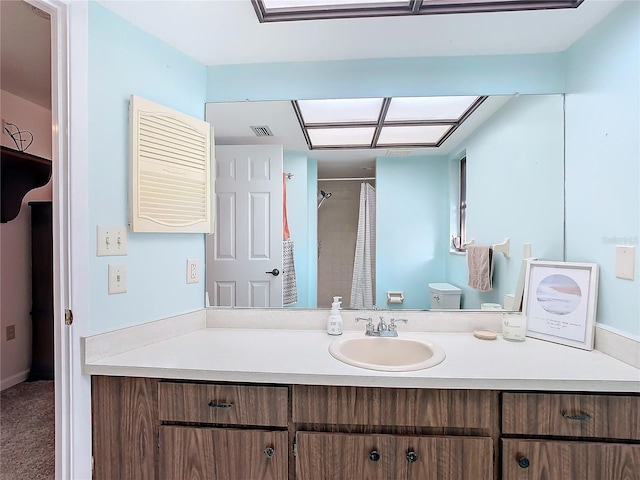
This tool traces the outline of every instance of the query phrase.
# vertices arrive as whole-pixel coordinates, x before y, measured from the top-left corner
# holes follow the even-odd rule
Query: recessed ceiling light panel
[[[446,134],[451,127],[450,125],[428,125],[424,126],[390,126],[382,128],[377,143],[378,146],[396,145],[422,145],[437,144],[442,137]]]
[[[421,0],[263,0],[251,0],[252,4],[260,22],[271,22],[328,19],[418,15],[480,13],[572,8],[576,8],[585,0]]]
[[[375,129],[374,127],[362,127],[358,128],[341,128],[309,129],[308,132],[313,148],[326,147],[362,146],[366,147],[371,145],[372,140]]]
[[[449,120],[455,121],[459,119],[471,106],[479,98],[476,96],[443,96],[439,97],[394,97],[391,101],[385,119],[386,122],[399,121]]]
[[[300,100],[297,102],[305,124],[346,123],[359,123],[366,122],[377,123],[383,100],[382,98],[360,98],[357,99]]]

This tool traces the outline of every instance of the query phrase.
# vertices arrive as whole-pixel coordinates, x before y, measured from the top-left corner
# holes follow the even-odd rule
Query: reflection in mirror
[[[563,259],[564,187],[564,119],[562,95],[517,95],[488,97],[465,122],[438,147],[419,147],[310,150],[290,101],[208,103],[205,117],[214,127],[216,145],[283,145],[282,171],[294,174],[286,183],[288,224],[295,247],[297,302],[292,307],[329,307],[334,296],[342,296],[345,308],[351,305],[362,184],[370,184],[375,190],[375,222],[370,224],[372,249],[368,257],[374,260],[369,274],[365,268],[364,280],[371,281],[371,302],[381,309],[430,309],[438,305],[428,284],[450,285],[460,291],[460,308],[475,309],[505,307],[505,295],[514,293],[526,248],[537,258],[555,260]],[[460,160],[466,160],[466,243],[490,247],[510,238],[510,255],[496,252],[492,261],[491,290],[485,292],[470,287],[467,253],[452,248],[451,237],[459,235],[460,189]],[[251,299],[230,301],[233,306],[251,306]],[[217,287],[207,280],[207,293],[212,300]],[[257,136],[256,132],[272,131],[272,136]],[[212,246],[207,241],[208,260]]]

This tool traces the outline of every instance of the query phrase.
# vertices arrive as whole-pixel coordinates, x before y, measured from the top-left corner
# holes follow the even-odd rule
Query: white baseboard
[[[0,391],[2,391],[27,380],[29,375],[29,370],[27,370],[11,376],[7,378],[0,381]]]
[[[604,353],[636,368],[640,369],[640,339],[624,334],[602,324],[596,324],[595,348]]]

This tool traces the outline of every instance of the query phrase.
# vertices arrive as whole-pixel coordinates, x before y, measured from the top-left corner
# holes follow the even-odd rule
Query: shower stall
[[[317,307],[322,308],[327,308],[331,306],[333,296],[343,296],[343,306],[348,307],[351,301],[356,244],[358,237],[358,228],[361,184],[365,181],[370,184],[375,185],[375,177],[364,178],[318,179],[318,220],[317,230],[318,234]]]

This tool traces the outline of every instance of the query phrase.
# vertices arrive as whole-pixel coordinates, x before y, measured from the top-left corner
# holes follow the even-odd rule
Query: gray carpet
[[[0,480],[27,480],[54,479],[55,475],[55,426],[54,385],[53,381],[38,381],[34,382],[24,382],[2,391],[0,395]]]

